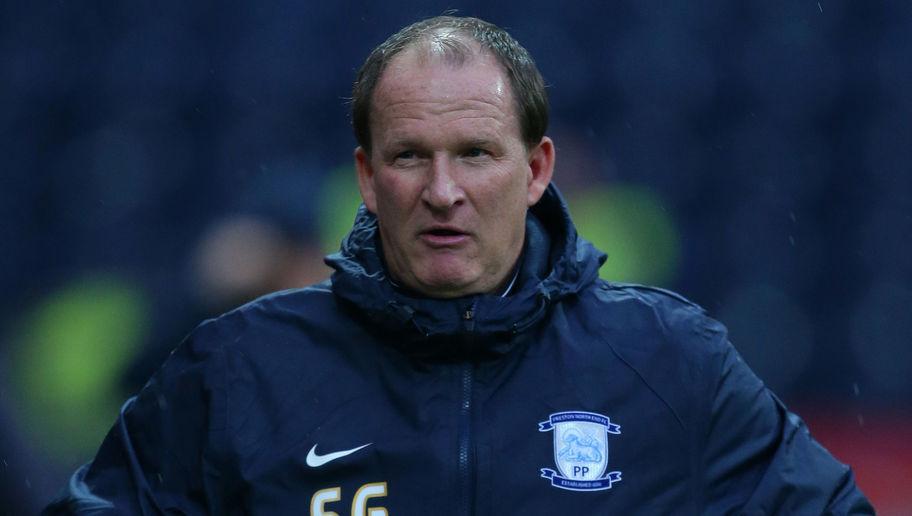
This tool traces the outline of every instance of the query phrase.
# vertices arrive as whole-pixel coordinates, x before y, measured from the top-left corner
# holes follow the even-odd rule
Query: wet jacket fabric
[[[873,510],[855,485],[850,469],[836,461],[750,370],[728,342],[725,329],[695,305],[670,292],[642,286],[607,283],[596,276],[605,256],[577,235],[558,191],[552,186],[528,216],[526,239],[516,285],[507,296],[480,295],[450,300],[425,299],[397,289],[383,270],[375,217],[362,209],[340,252],[326,259],[335,270],[330,281],[312,287],[270,295],[199,326],[177,349],[137,396],[128,401],[93,461],[79,469],[47,514],[329,514],[367,516],[393,515],[778,514],[872,514]]]

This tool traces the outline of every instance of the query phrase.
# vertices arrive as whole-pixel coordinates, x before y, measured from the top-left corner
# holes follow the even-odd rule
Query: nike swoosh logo
[[[352,449],[335,452],[323,455],[318,455],[316,452],[317,445],[315,444],[310,450],[306,458],[306,462],[308,466],[316,468],[332,461],[346,456],[356,452],[372,444],[373,443],[369,443]]]

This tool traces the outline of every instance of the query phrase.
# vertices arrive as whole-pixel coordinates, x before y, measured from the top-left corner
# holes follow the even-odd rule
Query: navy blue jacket
[[[607,283],[596,276],[605,256],[577,235],[558,192],[552,187],[531,211],[517,285],[507,297],[480,295],[451,300],[426,299],[396,289],[386,276],[379,253],[375,218],[362,209],[340,252],[326,259],[335,270],[330,283],[270,295],[197,327],[135,398],[129,399],[93,461],[75,472],[63,496],[48,508],[46,514],[328,514],[367,516],[391,515],[776,514],[873,514],[848,468],[835,460],[750,370],[727,341],[725,329],[684,298],[660,289]]]

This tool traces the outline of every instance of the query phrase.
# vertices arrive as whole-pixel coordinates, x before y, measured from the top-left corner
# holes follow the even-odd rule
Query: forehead
[[[500,124],[518,126],[512,92],[505,71],[493,56],[487,53],[474,52],[461,61],[446,59],[433,51],[413,48],[404,51],[392,59],[384,71],[374,93],[371,121],[372,131],[383,132],[391,129],[390,122],[433,118],[439,123],[460,119],[489,119]],[[374,133],[375,138],[383,135]]]

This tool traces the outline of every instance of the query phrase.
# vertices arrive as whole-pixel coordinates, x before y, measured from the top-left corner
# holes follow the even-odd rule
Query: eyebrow
[[[423,145],[417,140],[410,138],[394,138],[386,142],[386,145],[390,147],[422,147]],[[488,146],[496,144],[496,140],[492,138],[482,137],[474,137],[458,143],[463,146]]]
[[[422,146],[415,140],[408,138],[395,138],[390,140],[385,143],[385,147],[390,148],[413,148]]]
[[[486,138],[474,138],[466,141],[466,146],[477,147],[486,147],[495,145],[494,140]]]

